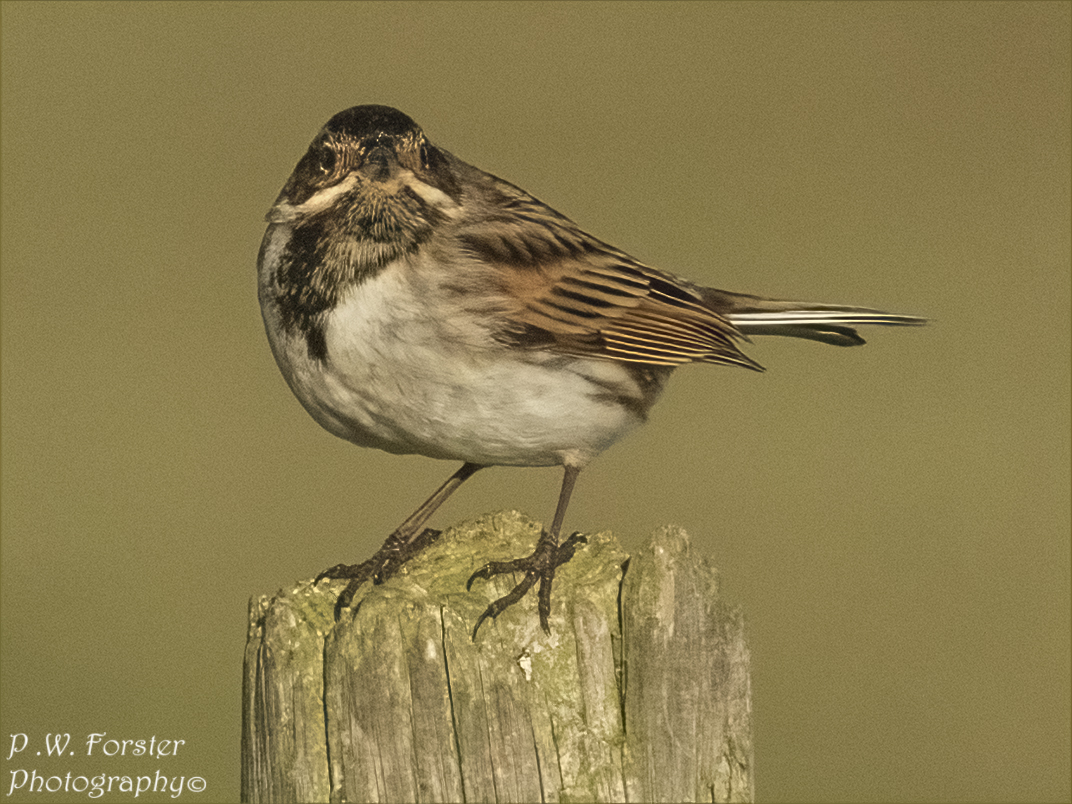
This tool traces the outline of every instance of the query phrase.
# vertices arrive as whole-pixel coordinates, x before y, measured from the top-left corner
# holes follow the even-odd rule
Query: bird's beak
[[[394,148],[388,145],[378,145],[368,151],[358,171],[371,180],[381,182],[386,181],[396,174],[399,165]]]

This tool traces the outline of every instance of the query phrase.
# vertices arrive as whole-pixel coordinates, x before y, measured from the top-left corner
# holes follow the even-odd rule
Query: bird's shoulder
[[[499,339],[520,347],[539,348],[629,362],[671,366],[694,361],[719,362],[755,365],[736,348],[737,330],[708,302],[703,289],[680,277],[652,267],[581,229],[574,221],[517,186],[462,162],[458,173],[464,192],[463,212],[450,227],[450,246],[463,263],[480,268],[475,274],[506,302],[499,318]]]

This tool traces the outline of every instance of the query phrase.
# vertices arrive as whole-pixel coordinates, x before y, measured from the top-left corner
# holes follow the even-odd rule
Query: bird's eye
[[[420,158],[421,164],[424,169],[428,169],[430,167],[429,154],[427,143],[422,143],[420,147]]]
[[[337,156],[334,150],[325,147],[318,155],[317,160],[317,168],[322,176],[329,176],[334,172],[337,164]]]

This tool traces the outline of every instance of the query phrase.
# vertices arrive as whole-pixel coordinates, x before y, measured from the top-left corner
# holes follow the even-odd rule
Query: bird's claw
[[[478,618],[470,637],[474,641],[482,623],[489,618],[493,620],[510,606],[519,601],[539,580],[538,601],[538,613],[542,630],[550,636],[549,623],[552,585],[557,567],[571,559],[579,545],[588,541],[581,533],[573,533],[562,545],[556,545],[553,539],[544,532],[531,556],[508,561],[489,562],[472,574],[467,583],[467,590],[471,588],[476,579],[488,580],[494,575],[524,571],[524,577],[509,593],[493,601]]]
[[[334,607],[335,622],[339,622],[343,610],[349,607],[355,594],[363,583],[371,578],[374,584],[380,585],[392,577],[404,564],[438,539],[443,531],[426,528],[417,537],[407,541],[405,535],[397,532],[391,535],[376,554],[364,562],[352,565],[338,564],[319,573],[314,580],[314,585],[325,579],[349,579],[349,583],[339,596]]]

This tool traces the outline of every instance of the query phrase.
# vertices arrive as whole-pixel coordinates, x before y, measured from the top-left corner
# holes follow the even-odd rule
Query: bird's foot
[[[353,565],[339,564],[323,571],[314,579],[314,585],[325,579],[349,579],[349,583],[337,599],[334,612],[336,622],[340,619],[342,611],[349,607],[357,591],[364,582],[370,579],[376,584],[381,584],[394,575],[404,564],[438,539],[442,532],[438,530],[427,528],[414,538],[407,541],[406,534],[397,531],[391,535],[377,553],[362,563]]]
[[[509,561],[487,563],[472,575],[466,585],[469,590],[477,579],[489,579],[494,575],[524,571],[524,577],[508,594],[492,602],[477,620],[471,636],[474,641],[480,625],[488,618],[494,619],[506,609],[521,599],[539,580],[538,609],[541,627],[550,636],[549,620],[552,584],[557,567],[571,559],[579,545],[588,541],[581,533],[575,533],[559,546],[556,539],[545,531],[541,535],[534,552],[529,556]]]

